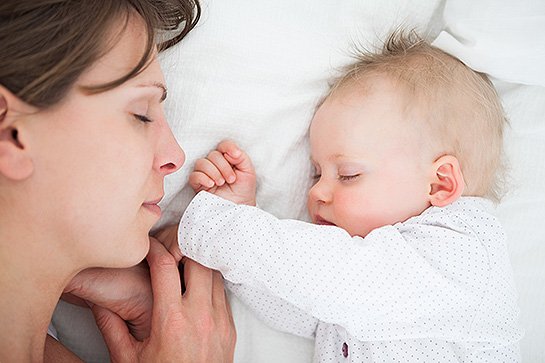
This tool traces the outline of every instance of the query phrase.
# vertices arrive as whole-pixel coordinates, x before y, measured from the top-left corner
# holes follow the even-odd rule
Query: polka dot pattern
[[[517,297],[506,247],[506,237],[498,221],[491,213],[492,204],[481,198],[465,197],[444,208],[431,207],[420,215],[401,223],[376,229],[363,238],[350,236],[346,231],[334,226],[321,226],[294,220],[280,220],[256,207],[240,206],[203,191],[193,199],[182,218],[179,230],[180,248],[185,255],[207,266],[221,271],[228,282],[227,286],[265,321],[277,329],[316,339],[315,362],[516,362],[520,360],[518,342],[523,336],[518,324]]]

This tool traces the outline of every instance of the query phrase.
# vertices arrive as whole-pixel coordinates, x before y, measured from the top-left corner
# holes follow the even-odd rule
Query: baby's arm
[[[181,252],[211,268],[219,270],[231,282],[244,284],[279,297],[323,322],[340,325],[361,341],[386,340],[439,336],[456,341],[462,338],[470,328],[474,313],[481,302],[481,290],[489,277],[478,268],[488,265],[488,257],[481,244],[466,231],[440,225],[407,225],[402,231],[391,225],[374,230],[366,238],[352,237],[345,231],[335,226],[321,226],[294,220],[280,220],[258,208],[236,205],[207,193],[199,193],[186,210],[180,224],[179,239]],[[452,252],[445,243],[451,237],[471,241],[454,247],[461,257],[454,263],[439,263],[434,258]],[[446,239],[436,237],[435,232],[442,232]]]
[[[254,206],[256,205],[256,179],[255,170],[248,155],[237,146],[233,141],[225,140],[220,143],[217,148],[208,154],[206,158],[198,159],[195,164],[194,170],[189,177],[189,184],[196,193],[203,190],[219,196],[238,204],[244,204]]]
[[[236,203],[256,206],[256,177],[254,168],[248,155],[243,151],[232,141],[227,140],[221,142],[214,151],[210,152],[206,158],[199,159],[195,165],[194,171],[190,174],[189,181],[190,186],[197,192],[204,190]],[[260,319],[264,321],[273,328],[308,338],[313,338],[318,320],[312,316],[289,303],[267,292],[256,289],[248,285],[231,283],[226,280],[226,285],[235,295],[255,312]],[[169,243],[171,252],[175,248],[174,254],[179,255],[179,248]],[[164,238],[172,242],[174,238]],[[170,231],[175,231],[173,226]]]
[[[263,291],[246,284],[235,284],[225,279],[225,286],[256,314],[259,318],[272,328],[285,332],[308,338],[314,338],[316,329],[318,322],[316,318],[292,304],[268,292]],[[178,225],[171,225],[159,231],[155,236],[170,252],[179,262],[183,257],[178,246]]]
[[[225,278],[236,286],[240,284],[244,290],[234,292],[246,303],[257,310],[259,316],[277,329],[282,316],[282,311],[276,309],[278,318],[272,323],[266,310],[275,310],[275,304],[259,304],[249,298],[253,291],[262,292],[266,301],[285,301],[314,320],[314,329],[319,320],[345,325],[341,321],[354,323],[359,320],[347,307],[352,305],[352,301],[346,301],[345,287],[352,282],[344,273],[354,261],[349,259],[350,253],[345,250],[342,257],[324,250],[322,245],[329,245],[332,252],[342,240],[351,237],[340,228],[329,228],[293,220],[279,220],[255,207],[239,206],[210,194],[201,192],[193,200],[186,210],[180,223],[178,237],[181,253],[205,265],[222,272]],[[332,233],[322,241],[312,238],[316,228],[324,228]],[[283,326],[281,330],[294,332]]]
[[[274,329],[300,336],[308,338],[315,338],[315,333],[319,320],[305,311],[271,293],[257,289],[247,284],[235,284],[225,279],[225,287],[230,291],[256,314],[258,318]]]

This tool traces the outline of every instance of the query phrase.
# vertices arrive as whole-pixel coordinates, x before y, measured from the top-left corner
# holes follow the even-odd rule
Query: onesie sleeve
[[[225,279],[225,286],[256,314],[258,318],[274,329],[300,336],[314,339],[318,320],[313,316],[282,299],[266,291],[259,290],[249,285],[239,284],[234,284]]]
[[[179,242],[182,253],[208,267],[218,270],[232,283],[246,285],[292,304],[299,310],[323,322],[340,325],[359,340],[368,341],[431,337],[459,340],[469,331],[477,309],[483,297],[483,286],[490,277],[486,252],[463,226],[444,224],[386,226],[373,231],[364,238],[351,236],[343,229],[333,226],[321,226],[294,220],[281,220],[255,207],[237,205],[206,192],[200,192],[184,212],[179,229]],[[437,239],[438,230],[443,234]]]

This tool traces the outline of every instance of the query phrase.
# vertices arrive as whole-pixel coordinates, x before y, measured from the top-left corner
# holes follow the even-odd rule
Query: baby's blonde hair
[[[433,46],[413,32],[394,31],[379,52],[371,52],[359,49],[355,55],[357,61],[346,68],[344,73],[334,84],[329,94],[334,94],[337,90],[360,85],[365,87],[365,81],[374,76],[385,75],[405,89],[415,100],[408,100],[422,110],[423,121],[421,125],[430,130],[430,142],[434,149],[438,153],[437,157],[448,154],[458,157],[466,185],[464,195],[482,196],[498,202],[503,194],[503,129],[507,123],[501,103],[495,89],[486,75],[473,70],[456,58]]]

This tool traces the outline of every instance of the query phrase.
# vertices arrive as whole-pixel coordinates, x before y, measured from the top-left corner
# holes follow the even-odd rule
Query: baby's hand
[[[194,170],[189,177],[189,185],[197,192],[204,190],[236,203],[255,206],[256,202],[256,179],[255,170],[248,155],[241,150],[233,141],[225,140],[218,145],[216,150],[209,153],[207,157],[197,160],[195,166]]]

